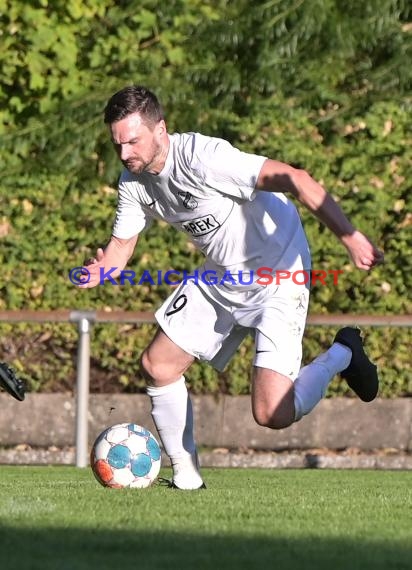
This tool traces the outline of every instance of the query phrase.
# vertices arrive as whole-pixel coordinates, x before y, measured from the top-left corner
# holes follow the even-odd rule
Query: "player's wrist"
[[[340,239],[344,246],[348,249],[350,249],[354,244],[357,240],[360,232],[354,228],[350,231],[340,236]]]

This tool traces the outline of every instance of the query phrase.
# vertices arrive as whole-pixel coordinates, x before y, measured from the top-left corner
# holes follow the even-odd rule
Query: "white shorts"
[[[207,285],[202,282],[189,281],[180,285],[166,300],[155,314],[159,326],[172,341],[186,352],[201,360],[207,361],[219,370],[223,369],[230,360],[247,334],[251,332],[255,334],[255,353],[253,365],[270,369],[295,380],[300,369],[302,356],[302,338],[305,326],[309,300],[309,285],[297,285],[291,279],[283,281],[278,285],[258,286],[252,290],[227,290],[223,287]]]

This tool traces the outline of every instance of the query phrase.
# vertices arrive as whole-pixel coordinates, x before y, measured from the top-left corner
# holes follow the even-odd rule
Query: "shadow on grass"
[[[0,568],[4,570],[97,570],[130,568],[138,570],[247,570],[263,569],[346,570],[411,569],[412,545],[404,542],[365,542],[360,539],[320,539],[315,537],[287,540],[283,538],[273,539],[263,537],[219,536],[153,532],[109,531],[96,529],[56,529],[28,530],[16,529],[1,525],[0,530]]]

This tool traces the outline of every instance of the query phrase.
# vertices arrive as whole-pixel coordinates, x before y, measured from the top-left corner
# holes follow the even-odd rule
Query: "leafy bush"
[[[235,146],[305,168],[328,188],[354,223],[386,251],[386,264],[367,275],[354,269],[340,243],[306,211],[301,212],[312,250],[314,268],[344,270],[336,286],[315,286],[312,293],[311,313],[411,314],[411,262],[411,87],[412,83],[410,5],[402,0],[368,0],[344,3],[327,0],[292,5],[285,1],[259,1],[252,11],[246,0],[208,2],[181,0],[160,4],[152,0],[125,2],[104,1],[28,2],[7,0],[0,16],[2,27],[0,64],[2,74],[0,124],[2,155],[0,186],[0,260],[4,277],[0,285],[0,309],[94,309],[153,310],[171,290],[166,286],[105,286],[83,292],[70,284],[68,273],[109,239],[116,200],[115,184],[120,169],[102,121],[102,108],[113,91],[132,82],[145,84],[157,91],[167,112],[169,130],[195,130],[229,139]],[[74,325],[0,325],[2,358],[12,362],[28,380],[33,391],[72,390],[77,337]],[[153,334],[154,325],[95,325],[92,336],[92,390],[142,390],[137,364],[140,353]],[[411,395],[410,329],[366,329],[369,350],[382,369],[382,396]],[[158,222],[142,237],[130,266],[139,276],[145,270],[192,269],[201,261],[182,235]],[[195,364],[188,374],[194,392],[248,393],[253,344],[248,338],[226,371],[220,375],[204,364]],[[305,363],[330,344],[335,332],[328,328],[308,327],[304,345]],[[333,384],[328,395],[345,393],[344,385]]]

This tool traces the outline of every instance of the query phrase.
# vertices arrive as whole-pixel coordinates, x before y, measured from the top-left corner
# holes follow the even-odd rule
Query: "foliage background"
[[[115,188],[119,167],[102,122],[102,110],[109,95],[126,84],[141,83],[156,91],[164,105],[170,131],[197,131],[229,139],[236,146],[305,168],[328,188],[355,224],[386,251],[386,264],[367,275],[354,269],[338,241],[310,215],[302,211],[316,269],[345,269],[337,287],[315,287],[312,296],[311,313],[411,314],[411,214],[412,8],[408,0],[321,0],[289,2],[285,0],[256,0],[252,5],[245,0],[172,0],[168,1],[48,0],[0,0],[0,133],[2,149],[0,187],[0,309],[97,309],[153,310],[170,291],[166,286],[107,286],[81,291],[71,285],[67,273],[109,239],[116,199]],[[0,325],[0,357],[14,365],[35,391],[73,390],[77,334],[73,325],[9,325]],[[100,325],[93,328],[92,391],[136,391],[144,387],[137,370],[138,356],[154,332],[153,326]],[[412,395],[410,329],[365,329],[369,351],[381,368],[382,396]],[[200,259],[182,236],[163,224],[155,224],[143,237],[129,266],[139,274],[145,270],[192,269]],[[248,393],[252,343],[247,340],[227,370],[220,375],[204,364],[194,364],[187,376],[194,392]],[[308,327],[304,347],[305,363],[329,345],[336,330]],[[345,387],[335,382],[328,395],[345,394]]]

